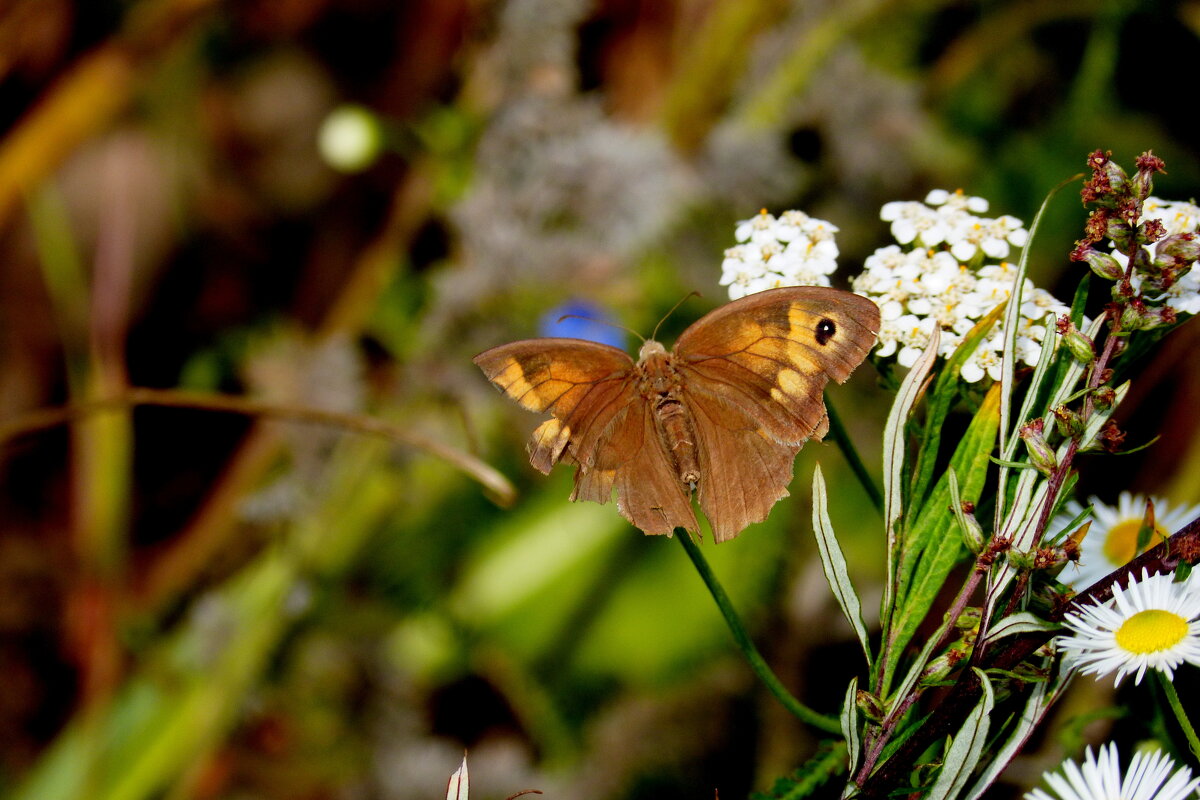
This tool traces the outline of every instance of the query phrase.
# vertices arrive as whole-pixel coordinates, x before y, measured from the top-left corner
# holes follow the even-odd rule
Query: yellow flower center
[[[1179,643],[1188,633],[1188,622],[1176,613],[1159,609],[1151,609],[1136,613],[1125,621],[1116,632],[1115,639],[1118,646],[1130,653],[1143,654],[1158,652],[1169,649]]]
[[[1143,520],[1137,519],[1126,519],[1119,522],[1110,529],[1104,543],[1104,554],[1112,565],[1124,565],[1134,558],[1138,554],[1158,544],[1167,538],[1167,532],[1157,525],[1151,533],[1147,545],[1142,551],[1137,551],[1137,536]]]

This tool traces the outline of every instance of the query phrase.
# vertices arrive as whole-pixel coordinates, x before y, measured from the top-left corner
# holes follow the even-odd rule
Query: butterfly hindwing
[[[824,434],[827,424],[822,392],[829,378],[841,383],[860,364],[875,341],[879,323],[879,309],[871,300],[839,290],[816,287],[787,287],[760,292],[718,308],[689,327],[678,339],[674,354],[686,379],[686,393],[713,395],[744,411],[772,439],[792,446]]]
[[[648,534],[670,534],[677,526],[696,531],[698,527],[688,494],[678,479],[658,431],[650,405],[639,398],[617,414],[596,448],[593,462],[588,469],[581,465],[575,477],[576,488],[571,498],[607,502],[616,488],[618,510],[631,523]]]
[[[757,422],[741,408],[713,394],[691,393],[686,401],[692,413],[698,444],[699,463],[702,476],[698,486],[699,503],[710,523],[715,541],[719,542],[734,538],[748,525],[765,519],[776,502],[787,494],[793,474],[794,457],[802,445],[781,443],[767,436]]]

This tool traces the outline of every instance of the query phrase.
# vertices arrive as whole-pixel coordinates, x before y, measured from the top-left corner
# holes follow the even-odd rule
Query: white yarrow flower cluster
[[[1184,233],[1200,233],[1200,206],[1187,202],[1165,200],[1149,196],[1143,206],[1143,220],[1157,219],[1164,225],[1166,237]],[[1200,313],[1200,275],[1195,268],[1186,273],[1165,292],[1166,305],[1172,308],[1178,313],[1195,314]],[[1114,252],[1113,256],[1124,269],[1128,263],[1128,258],[1120,252]],[[1160,242],[1147,246],[1153,259],[1156,255]],[[1134,288],[1139,288],[1141,283],[1136,274],[1133,279]]]
[[[1189,767],[1177,767],[1173,760],[1161,751],[1135,753],[1126,772],[1122,775],[1117,749],[1113,742],[1100,749],[1099,758],[1088,746],[1082,768],[1069,758],[1061,767],[1062,775],[1055,772],[1046,772],[1043,777],[1053,793],[1037,788],[1025,794],[1026,800],[1182,800],[1192,795],[1200,784],[1200,778],[1193,778]]]
[[[836,271],[839,252],[834,236],[839,229],[832,224],[795,210],[786,211],[777,218],[763,210],[760,214],[738,223],[734,234],[738,244],[725,251],[720,284],[729,287],[730,298],[734,300],[770,288],[807,285],[830,286],[829,275]]]
[[[881,248],[865,261],[863,273],[851,280],[854,291],[880,304],[882,321],[876,354],[883,357],[895,355],[900,366],[911,367],[927,346],[935,326],[941,329],[939,355],[949,357],[978,320],[1010,296],[1016,273],[1015,265],[1002,261],[1027,242],[1028,234],[1021,221],[1008,215],[993,219],[976,216],[989,208],[986,199],[934,189],[923,202],[891,202],[882,207],[881,218],[892,223],[891,230],[898,243]],[[1022,284],[1021,326],[1016,335],[1017,356],[1026,364],[1035,366],[1040,356],[1047,314],[1065,315],[1069,308],[1027,279]],[[998,381],[1001,374],[1004,328],[997,323],[961,368],[962,379],[972,383],[986,376]]]
[[[1115,673],[1114,685],[1118,685],[1127,674],[1135,674],[1134,684],[1139,684],[1148,668],[1160,671],[1168,681],[1172,679],[1174,669],[1184,663],[1200,666],[1200,571],[1193,571],[1185,581],[1175,582],[1173,573],[1149,575],[1143,568],[1140,580],[1132,576],[1124,589],[1114,584],[1112,598],[1098,605],[1087,605],[1064,616],[1064,625],[1069,633],[1055,638],[1055,643],[1064,653],[1064,665],[1085,674],[1094,674],[1099,678]]]

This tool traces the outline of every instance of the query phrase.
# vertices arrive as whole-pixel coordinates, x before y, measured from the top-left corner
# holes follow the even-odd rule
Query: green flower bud
[[[860,688],[856,693],[855,701],[858,708],[869,721],[876,722],[881,722],[886,716],[886,710],[882,702],[874,695]]]
[[[1020,426],[1019,437],[1024,441],[1030,462],[1033,466],[1045,475],[1049,475],[1058,467],[1055,453],[1046,440],[1043,434],[1044,421],[1039,418]]]
[[[1053,412],[1055,418],[1056,428],[1061,435],[1067,438],[1073,438],[1082,433],[1084,427],[1082,419],[1079,414],[1064,405],[1054,409]]]
[[[985,541],[982,528],[973,514],[969,513],[963,513],[967,525],[964,529],[960,524],[960,530],[964,543],[972,554],[978,555],[984,549]]]
[[[1124,276],[1124,271],[1119,262],[1112,255],[1093,249],[1083,252],[1084,258],[1093,272],[1099,277],[1111,281],[1118,280]]]
[[[1102,386],[1093,391],[1092,395],[1095,407],[1099,410],[1106,410],[1112,407],[1115,402],[1115,390],[1107,386]]]
[[[1068,322],[1067,329],[1062,332],[1063,340],[1072,356],[1082,364],[1087,365],[1095,361],[1096,357],[1094,345],[1091,339],[1080,331],[1072,324]]]
[[[1200,237],[1191,233],[1183,233],[1166,237],[1158,244],[1157,253],[1160,257],[1166,256],[1176,260],[1177,262],[1192,263],[1200,259]]]

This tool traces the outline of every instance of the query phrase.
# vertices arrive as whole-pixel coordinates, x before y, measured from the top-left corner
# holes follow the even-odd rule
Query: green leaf
[[[981,683],[983,695],[953,740],[934,785],[926,796],[926,800],[947,800],[957,797],[965,786],[981,757],[989,728],[989,714],[994,704],[994,694],[988,678],[980,669],[973,668]]]
[[[1005,335],[1001,381],[1002,393],[1000,404],[999,447],[1002,457],[1011,460],[1009,441],[1013,434],[1011,411],[1016,355],[1015,341],[1020,318],[1021,295],[1027,270],[1029,257],[1044,215],[1052,198],[1063,188],[1077,178],[1073,177],[1061,182],[1047,193],[1030,226],[1027,244],[1022,250],[1012,287],[1005,319]]]
[[[827,491],[819,463],[814,470],[813,485],[813,506],[812,521],[825,576],[844,615],[858,636],[869,666],[872,658],[867,631],[862,617],[860,601],[848,574],[846,561],[835,535],[828,514]]]
[[[779,778],[768,792],[754,792],[748,800],[801,800],[812,795],[833,777],[842,773],[846,766],[846,744],[842,741],[826,741],[821,743],[816,753],[804,764],[788,776]]]
[[[848,749],[848,763],[849,773],[852,778],[857,769],[861,746],[858,725],[858,709],[857,702],[858,680],[856,675],[851,679],[844,702],[841,715],[841,722],[843,733]]]
[[[1023,611],[1004,618],[994,625],[988,633],[985,641],[990,644],[1001,638],[1022,633],[1052,631],[1057,629],[1061,626],[1041,618],[1030,612]]]
[[[883,444],[883,474],[885,505],[885,521],[887,537],[887,579],[885,583],[881,614],[885,631],[889,626],[889,621],[897,593],[897,575],[900,552],[899,525],[904,513],[903,481],[906,447],[905,427],[913,408],[920,397],[927,377],[937,357],[937,349],[940,339],[940,330],[935,328],[926,350],[910,370],[902,383],[889,413],[885,428]]]
[[[1012,729],[1004,734],[1004,743],[1000,745],[988,766],[983,770],[964,800],[977,800],[990,786],[1003,771],[1010,761],[1021,749],[1047,712],[1054,704],[1070,682],[1070,671],[1061,669],[1054,680],[1035,684],[1030,696]]]
[[[897,598],[901,598],[899,610],[886,634],[893,653],[902,652],[931,607],[946,578],[963,554],[961,537],[946,535],[953,532],[957,523],[953,514],[948,473],[942,475],[907,536],[901,566],[909,568],[899,574]],[[978,502],[986,478],[990,454],[995,441],[998,418],[999,384],[989,391],[958,446],[950,464],[959,480],[962,500]]]
[[[962,381],[960,374],[962,366],[973,353],[1003,313],[1006,304],[1001,303],[977,322],[967,334],[946,363],[936,380],[926,406],[926,419],[921,441],[918,448],[908,509],[910,517],[922,504],[932,478],[940,444],[941,433],[947,416],[954,401],[958,396]]]

